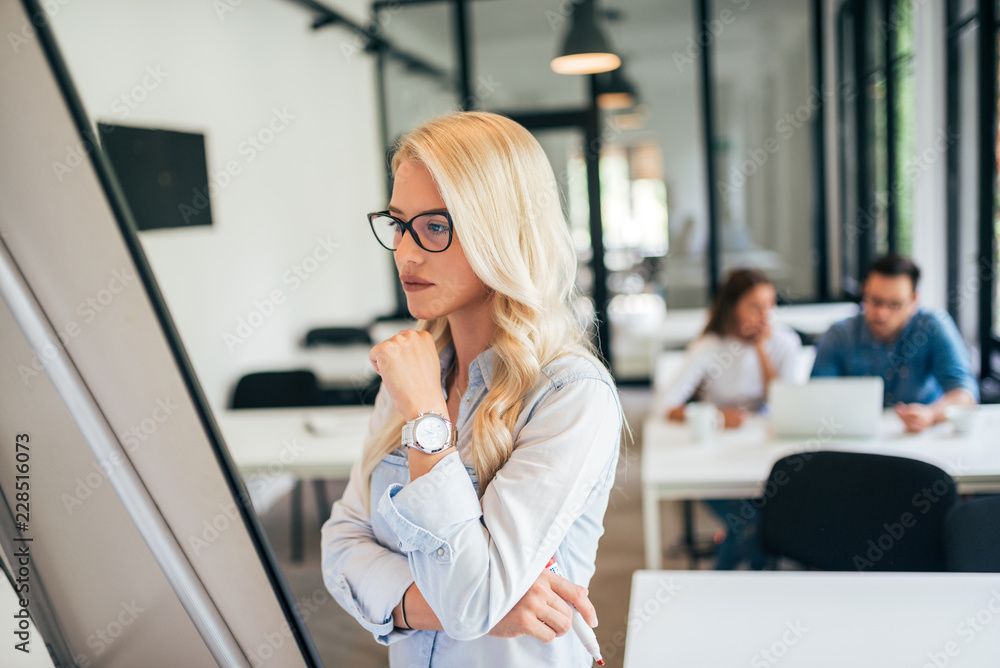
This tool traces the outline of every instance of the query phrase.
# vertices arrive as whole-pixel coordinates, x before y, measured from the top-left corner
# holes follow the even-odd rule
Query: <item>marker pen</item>
[[[586,649],[596,661],[599,666],[604,666],[605,664],[601,655],[599,644],[592,629],[584,620],[579,612],[574,609],[572,627],[574,631]],[[564,577],[556,562],[555,557],[552,557],[545,567],[552,573],[561,577]]]

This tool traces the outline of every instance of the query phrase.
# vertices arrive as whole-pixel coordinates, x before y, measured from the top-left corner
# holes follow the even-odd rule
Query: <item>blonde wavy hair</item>
[[[565,353],[596,357],[574,310],[576,258],[553,171],[539,143],[524,127],[501,115],[483,112],[457,112],[429,121],[398,139],[392,159],[393,175],[404,161],[421,164],[430,172],[453,219],[456,233],[472,270],[490,290],[494,331],[491,343],[495,356],[491,388],[474,415],[472,442],[473,465],[482,491],[513,453],[513,429],[527,394],[538,381],[542,368]],[[399,445],[404,418],[396,413],[373,438],[362,457],[363,494],[367,504],[372,473],[379,462]],[[440,353],[452,340],[446,317],[418,321],[416,329],[431,332]]]

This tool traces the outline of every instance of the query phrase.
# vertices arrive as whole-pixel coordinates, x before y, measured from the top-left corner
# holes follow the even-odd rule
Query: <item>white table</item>
[[[216,419],[235,463],[244,475],[289,472],[301,478],[339,479],[348,477],[352,466],[361,456],[363,444],[372,410],[370,406],[339,406],[311,408],[282,408],[227,410],[216,413]]]
[[[284,494],[293,486],[291,540],[293,561],[301,561],[303,540],[302,517],[302,480],[348,479],[353,464],[360,460],[372,410],[371,406],[337,406],[310,408],[282,408],[227,410],[216,413],[216,419],[232,458],[244,479],[258,512],[267,507],[269,500],[260,501],[262,497]],[[323,485],[317,485],[317,497],[321,515],[329,510]]]
[[[982,406],[983,423],[974,436],[957,436],[951,423],[942,423],[917,434],[906,434],[898,417],[890,410],[884,414],[877,437],[870,439],[833,439],[821,442],[817,439],[777,440],[771,436],[767,419],[756,415],[749,418],[741,428],[722,432],[712,446],[696,445],[686,425],[651,416],[644,424],[641,465],[644,535],[647,568],[661,568],[660,502],[664,500],[685,500],[719,498],[747,498],[759,496],[774,463],[784,456],[802,451],[833,450],[864,452],[902,456],[926,461],[940,467],[955,479],[959,493],[1000,493],[1000,406]]]
[[[981,668],[996,666],[1000,652],[1000,574],[947,574],[784,572],[637,571],[633,576],[624,659],[625,668],[708,666],[806,667],[813,668],[932,666],[955,668]],[[607,659],[612,647],[606,646],[604,654]]]

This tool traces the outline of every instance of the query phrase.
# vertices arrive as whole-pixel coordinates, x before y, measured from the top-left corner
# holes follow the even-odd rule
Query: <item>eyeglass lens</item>
[[[418,216],[411,221],[410,225],[416,236],[416,241],[420,246],[429,251],[441,251],[448,247],[450,240],[450,224],[447,218],[440,214],[429,213]],[[395,250],[399,247],[405,230],[402,224],[394,218],[384,215],[374,215],[371,220],[373,229],[379,241],[387,248]]]

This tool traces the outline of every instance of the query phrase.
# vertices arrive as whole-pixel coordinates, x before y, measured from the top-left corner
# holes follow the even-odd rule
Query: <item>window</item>
[[[913,17],[912,0],[847,0],[841,7],[838,19],[838,88],[842,226],[842,265],[844,292],[856,298],[860,293],[860,281],[869,264],[877,255],[893,252],[908,255],[912,253],[913,216],[913,179],[907,175],[914,151],[916,106],[913,79]]]
[[[949,142],[947,207],[948,211],[948,309],[968,341],[978,342],[980,374],[983,378],[1000,376],[1000,310],[995,276],[999,228],[997,213],[997,159],[1000,154],[997,143],[998,73],[996,49],[998,27],[994,0],[965,1],[949,0],[946,9],[947,61],[947,126],[953,141]]]

